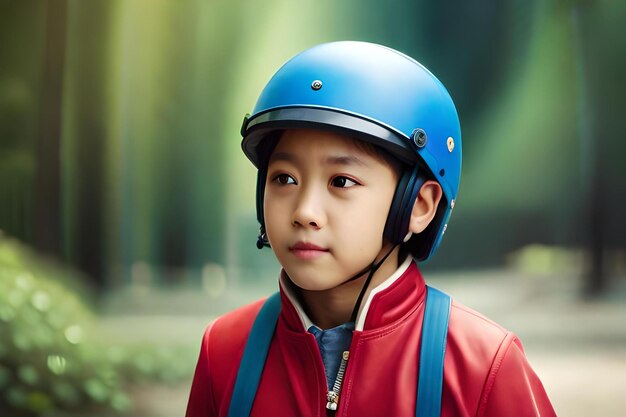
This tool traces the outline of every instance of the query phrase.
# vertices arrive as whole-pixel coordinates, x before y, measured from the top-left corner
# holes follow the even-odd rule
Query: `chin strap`
[[[385,261],[398,245],[399,244],[395,244],[377,264],[375,260],[367,267],[343,283],[342,285],[346,283],[350,282],[360,277],[364,274],[369,271],[369,273],[365,281],[357,299],[354,307],[352,312],[350,321],[356,323],[356,318],[365,293],[369,285],[374,274]]]

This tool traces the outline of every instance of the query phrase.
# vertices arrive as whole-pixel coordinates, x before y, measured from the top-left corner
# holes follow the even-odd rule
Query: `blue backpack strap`
[[[249,416],[263,370],[281,308],[280,294],[276,292],[267,299],[256,317],[246,343],[242,359],[240,363],[232,397],[230,403],[228,417],[245,417]]]
[[[446,294],[427,285],[427,293],[421,341],[418,384],[416,406],[416,417],[439,417],[441,413],[443,370],[451,302],[451,298]]]

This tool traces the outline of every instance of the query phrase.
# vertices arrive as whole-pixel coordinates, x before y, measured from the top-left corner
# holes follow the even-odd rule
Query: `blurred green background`
[[[300,51],[320,42],[350,39],[382,43],[413,56],[439,76],[455,100],[463,129],[464,168],[457,208],[439,253],[424,269],[444,289],[519,333],[529,343],[558,411],[579,412],[605,407],[598,415],[609,415],[625,403],[609,389],[626,380],[626,308],[625,152],[626,110],[626,2],[607,0],[487,0],[440,2],[421,0],[218,1],[198,0],[0,0],[0,231],[0,409],[12,415],[121,415],[182,415],[202,329],[217,314],[275,290],[278,265],[269,250],[256,250],[255,171],[240,150],[239,128],[265,83],[284,61]],[[605,382],[581,401],[584,378],[561,373],[584,358],[582,376]],[[623,370],[616,382],[603,371]],[[599,355],[608,358],[604,363],[588,362]]]

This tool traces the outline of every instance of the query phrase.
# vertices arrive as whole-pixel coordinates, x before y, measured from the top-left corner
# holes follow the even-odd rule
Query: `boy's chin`
[[[302,290],[309,291],[326,291],[335,288],[343,283],[342,281],[334,282],[329,282],[326,278],[326,281],[316,277],[291,276],[288,272],[288,275],[292,283],[297,287]]]

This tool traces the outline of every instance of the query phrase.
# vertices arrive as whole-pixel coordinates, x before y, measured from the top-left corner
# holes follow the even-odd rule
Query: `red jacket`
[[[349,357],[336,416],[415,416],[419,350],[424,307],[425,283],[415,263],[404,264],[397,273],[374,290],[365,304],[352,339]],[[556,415],[541,383],[527,361],[520,341],[515,335],[469,308],[452,301],[445,358],[441,416],[547,417]],[[325,416],[327,384],[320,353],[314,336],[307,331],[306,319],[287,287],[281,282],[282,309],[252,409],[251,417]],[[235,379],[248,334],[264,300],[260,300],[222,316],[212,323],[205,332],[191,390],[186,417],[227,416]]]

